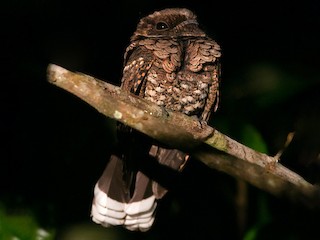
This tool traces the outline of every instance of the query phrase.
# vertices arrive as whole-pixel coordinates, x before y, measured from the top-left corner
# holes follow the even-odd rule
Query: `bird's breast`
[[[175,111],[179,111],[189,115],[199,115],[203,110],[208,95],[209,89],[212,83],[212,68],[215,64],[216,58],[220,57],[219,46],[213,40],[198,38],[181,41],[177,39],[147,39],[140,41],[140,46],[144,47],[146,51],[151,51],[154,57],[153,64],[147,74],[146,79],[145,98],[159,105]]]
[[[169,109],[182,112],[188,115],[198,115],[203,109],[207,98],[210,85],[210,73],[196,73],[185,70],[182,70],[175,73],[169,74],[162,71],[152,68],[147,75],[147,80],[145,92],[145,97],[146,99],[155,103],[160,106],[163,106]]]

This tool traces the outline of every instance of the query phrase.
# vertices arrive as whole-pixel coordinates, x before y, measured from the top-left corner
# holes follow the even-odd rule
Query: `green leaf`
[[[245,124],[241,129],[240,140],[243,144],[255,150],[260,152],[267,153],[267,146],[261,135],[254,126],[253,126],[249,124]]]
[[[50,232],[40,227],[31,211],[27,210],[22,210],[22,212],[8,214],[4,206],[0,202],[0,239],[5,240],[50,240],[54,239],[54,235],[52,231]]]

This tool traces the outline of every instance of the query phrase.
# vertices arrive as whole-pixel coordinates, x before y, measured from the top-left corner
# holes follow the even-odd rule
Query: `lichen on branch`
[[[254,150],[239,143],[210,126],[184,114],[166,109],[137,96],[124,91],[118,87],[93,77],[84,74],[72,72],[51,63],[48,67],[48,78],[49,82],[77,96],[107,117],[117,120],[159,141],[187,152],[210,167],[226,173],[234,177],[242,179],[263,190],[278,196],[286,196],[296,201],[302,202],[309,206],[316,207],[320,207],[320,188],[311,184],[294,172],[277,162],[277,158],[272,157]]]

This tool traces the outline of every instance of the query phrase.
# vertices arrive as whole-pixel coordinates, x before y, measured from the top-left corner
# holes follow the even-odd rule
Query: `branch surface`
[[[242,179],[261,189],[278,196],[286,196],[296,201],[302,202],[309,206],[315,207],[320,207],[320,188],[311,184],[294,172],[279,163],[276,158],[267,155],[253,150],[239,143],[209,126],[193,118],[181,113],[168,110],[139,97],[122,90],[118,87],[84,74],[72,72],[51,63],[48,67],[48,81],[53,84],[77,96],[86,102],[107,117],[112,118],[125,124],[159,141],[187,152],[210,167],[226,173],[234,177]]]

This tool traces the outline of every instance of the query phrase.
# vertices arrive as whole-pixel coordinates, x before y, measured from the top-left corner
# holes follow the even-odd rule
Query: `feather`
[[[133,36],[124,56],[124,66],[121,87],[125,90],[171,110],[178,111],[188,115],[197,117],[201,121],[208,121],[211,112],[218,103],[220,68],[218,59],[221,55],[219,45],[205,34],[199,27],[195,16],[190,10],[174,8],[158,11],[141,19]],[[158,200],[165,196],[170,179],[169,174],[159,174],[163,169],[168,172],[170,168],[176,172],[181,171],[189,158],[188,154],[176,149],[172,149],[145,136],[122,124],[118,124],[117,132],[118,140],[118,147],[111,156],[105,169],[95,187],[91,213],[93,221],[106,227],[114,225],[121,225],[130,230],[146,231],[150,229],[155,219],[155,211],[158,204]],[[148,166],[153,162],[157,162],[156,168],[161,168],[161,171]],[[157,23],[163,23],[159,29]]]

